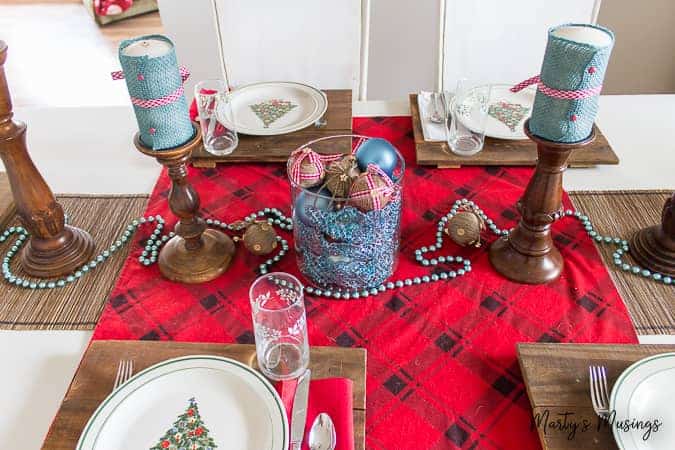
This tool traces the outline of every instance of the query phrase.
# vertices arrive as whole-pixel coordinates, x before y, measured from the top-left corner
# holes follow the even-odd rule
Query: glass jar
[[[290,180],[295,248],[299,268],[302,274],[318,288],[335,292],[352,293],[375,289],[384,283],[395,271],[398,257],[402,203],[402,183],[406,164],[401,154],[386,140],[356,135],[337,135],[313,140],[299,148],[310,148],[321,155],[354,154],[358,157],[357,151],[369,141],[376,140],[366,145],[372,150],[380,145],[395,160],[393,168],[388,171],[393,184],[394,193],[381,209],[363,211],[355,206],[355,202],[345,197],[336,197],[326,187],[325,180],[313,187],[305,188]]]

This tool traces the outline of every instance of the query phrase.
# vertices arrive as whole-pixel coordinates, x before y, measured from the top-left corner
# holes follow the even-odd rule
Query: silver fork
[[[133,360],[120,360],[118,367],[117,373],[114,384],[113,391],[117,389],[128,380],[132,376],[133,372]]]
[[[590,391],[593,408],[597,415],[602,418],[605,418],[609,416],[609,399],[607,381],[607,371],[605,366],[589,366]]]

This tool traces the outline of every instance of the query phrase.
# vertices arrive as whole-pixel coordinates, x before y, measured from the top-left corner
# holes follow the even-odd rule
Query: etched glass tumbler
[[[204,148],[209,153],[220,156],[231,154],[238,145],[238,137],[234,125],[234,118],[230,101],[229,89],[223,80],[205,80],[198,83],[195,87],[195,97],[202,134]]]
[[[462,156],[470,156],[479,152],[483,149],[485,138],[485,132],[491,93],[491,85],[475,85],[466,79],[459,79],[457,84],[454,96],[449,105],[450,118],[448,122],[447,139],[448,146],[452,153]]]
[[[272,380],[284,380],[297,378],[307,369],[309,361],[309,349],[303,291],[304,287],[296,277],[286,273],[275,272],[261,276],[252,285],[249,292],[258,364],[263,374]]]

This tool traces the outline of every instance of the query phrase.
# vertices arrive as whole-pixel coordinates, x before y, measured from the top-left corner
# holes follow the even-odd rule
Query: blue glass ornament
[[[359,169],[363,172],[366,171],[368,164],[374,164],[380,167],[389,177],[393,179],[393,173],[398,164],[398,154],[395,148],[387,140],[379,138],[371,138],[361,144],[357,150],[355,155]]]
[[[296,197],[294,205],[294,216],[306,224],[312,223],[307,215],[307,208],[325,211],[330,211],[334,208],[334,203],[332,200],[332,193],[326,188],[315,187],[301,191]],[[319,194],[317,195],[312,195],[312,193]]]

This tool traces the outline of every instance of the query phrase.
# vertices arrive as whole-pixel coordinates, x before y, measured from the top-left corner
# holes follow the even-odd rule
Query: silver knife
[[[303,375],[300,376],[294,396],[292,409],[291,422],[290,439],[291,443],[290,450],[300,450],[303,439],[307,415],[309,384],[311,376],[311,370],[306,370]]]

